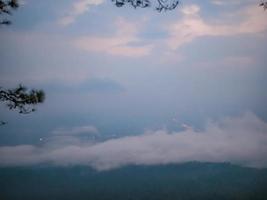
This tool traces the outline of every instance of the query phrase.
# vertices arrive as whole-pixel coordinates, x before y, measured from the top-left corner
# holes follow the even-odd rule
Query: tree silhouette
[[[260,1],[262,2],[258,5],[264,8],[265,11],[267,8],[267,1]]]
[[[114,2],[117,7],[121,7],[127,5],[127,4],[130,5],[135,8],[139,7],[142,8],[150,7],[151,5],[151,0],[112,0],[112,2]],[[157,4],[156,10],[160,12],[163,10],[171,10],[175,9],[180,2],[180,0],[154,0],[157,1],[158,6]]]
[[[118,7],[122,7],[126,5],[129,5],[135,8],[139,8],[137,7],[143,8],[150,7],[151,5],[151,0],[110,0]],[[172,10],[176,8],[180,3],[180,0],[153,0],[156,1],[158,5],[157,4],[156,10],[160,12],[163,10],[165,11],[168,10]],[[266,0],[262,0],[259,6],[262,6],[264,9],[265,11],[267,8],[267,2]]]
[[[0,88],[0,101],[2,102],[6,102],[6,104],[10,110],[18,110],[20,114],[27,114],[35,111],[35,110],[34,106],[39,103],[43,103],[45,98],[45,93],[41,90],[34,90],[36,89],[28,90],[25,86],[21,85],[20,84],[17,88],[13,89],[8,89],[8,90]]]
[[[21,114],[27,114],[35,111],[36,110],[34,106],[39,103],[43,103],[45,99],[45,94],[42,90],[38,90],[32,89],[33,90],[29,90],[24,86],[20,85],[16,88],[12,89],[4,89],[0,87],[0,102],[5,103],[10,110],[17,110]],[[0,126],[7,124],[7,122],[1,121],[0,122]]]
[[[5,18],[7,17],[5,16],[12,15],[12,12],[11,11],[19,7],[18,1],[16,0],[0,0],[0,26],[1,24],[3,25],[7,25],[11,24],[11,21]]]
[[[3,89],[0,85],[0,102],[2,102],[6,103],[6,104],[10,110],[18,110],[20,114],[27,114],[35,111],[36,110],[34,107],[36,104],[43,103],[45,98],[45,93],[41,90],[34,90],[36,89],[28,90],[25,86],[21,85],[20,84],[17,88],[11,89]],[[0,25],[7,25],[11,24],[11,21],[6,19],[5,18],[6,15],[12,15],[11,10],[15,9],[19,7],[18,1],[16,0],[0,0]],[[8,122],[0,121],[0,126],[5,124]]]

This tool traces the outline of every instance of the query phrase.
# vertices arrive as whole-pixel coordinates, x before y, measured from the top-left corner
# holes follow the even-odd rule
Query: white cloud
[[[194,4],[190,5],[189,5],[182,8],[181,11],[184,15],[195,15],[199,13],[200,9],[200,7]]]
[[[108,37],[90,36],[81,37],[74,41],[75,46],[86,51],[93,52],[101,52],[113,55],[119,56],[136,57],[140,57],[149,55],[154,45],[148,44],[143,44],[139,45],[138,43],[142,42],[137,36],[139,27],[140,29],[141,24],[132,23],[128,21],[123,18],[119,18],[115,23],[116,29],[116,33],[113,35]]]
[[[185,6],[182,10],[183,15],[182,19],[177,21],[173,23],[168,27],[169,37],[167,41],[168,46],[172,49],[176,49],[180,46],[184,44],[192,41],[196,38],[206,36],[233,36],[245,34],[258,33],[262,32],[267,30],[267,22],[265,19],[265,13],[260,10],[257,6],[250,6],[242,10],[230,15],[233,20],[228,23],[223,23],[219,21],[213,23],[206,20],[200,15],[200,8],[196,5],[188,5],[190,6]],[[229,15],[225,15],[225,18],[229,17]]]
[[[81,126],[69,128],[61,128],[55,129],[53,132],[52,130],[52,134],[57,135],[80,135],[93,134],[97,134],[98,132],[97,128],[93,126],[89,125],[90,126]]]
[[[250,113],[248,113],[243,116],[238,118],[227,118],[221,121],[208,123],[206,129],[202,131],[196,131],[192,128],[188,128],[181,132],[169,132],[165,130],[152,131],[138,136],[131,136],[115,139],[108,140],[103,142],[96,143],[80,141],[79,143],[54,145],[52,148],[49,143],[42,146],[38,146],[24,145],[0,147],[0,165],[5,166],[28,165],[46,163],[57,165],[88,165],[100,170],[106,170],[127,165],[151,165],[160,164],[179,163],[189,161],[228,162],[247,166],[262,167],[267,167],[267,123]]]
[[[218,6],[227,5],[240,4],[242,1],[240,0],[211,0],[211,3]],[[246,1],[243,0],[243,1],[243,3]]]
[[[255,6],[255,0],[210,0],[211,3],[217,6],[230,6],[249,4],[254,4]],[[257,2],[256,0],[256,6],[258,2],[259,3],[260,1]]]
[[[70,25],[70,24],[74,23],[77,17],[83,14],[89,10],[91,6],[96,6],[101,4],[105,1],[103,0],[79,0],[74,3],[71,10],[68,14],[59,20],[59,24],[60,24],[64,26]]]

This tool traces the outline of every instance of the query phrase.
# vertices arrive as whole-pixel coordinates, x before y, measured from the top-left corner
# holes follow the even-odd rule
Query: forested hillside
[[[131,199],[146,200],[150,199],[155,200],[170,200],[177,199],[181,200],[202,199],[206,200],[211,199],[221,200],[228,199],[251,199],[255,200],[260,199],[266,199],[267,195],[267,170],[240,167],[228,164],[196,163],[195,162],[177,165],[155,166],[136,166],[126,167],[114,170],[98,172],[87,167],[38,167],[2,168],[0,171],[0,195],[2,200],[16,200],[23,199],[32,200],[39,199],[37,200],[47,199],[51,200],[58,199],[77,199],[81,200],[85,199],[102,200],[124,200]]]

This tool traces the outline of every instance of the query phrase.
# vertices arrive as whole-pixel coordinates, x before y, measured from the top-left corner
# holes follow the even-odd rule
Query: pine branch
[[[0,101],[5,102],[9,109],[12,110],[17,110],[22,114],[27,114],[35,111],[34,107],[36,104],[43,103],[45,98],[45,93],[41,90],[27,90],[27,88],[21,85],[20,84],[18,88],[6,90],[0,88]]]

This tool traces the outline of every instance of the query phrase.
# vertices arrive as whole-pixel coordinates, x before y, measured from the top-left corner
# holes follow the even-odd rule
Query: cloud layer
[[[213,21],[204,19],[200,13],[201,9],[198,5],[192,4],[184,7],[181,11],[183,16],[181,20],[179,20],[169,25],[168,29],[169,35],[167,42],[168,46],[172,49],[176,49],[182,45],[190,42],[197,38],[205,36],[234,36],[238,35],[247,34],[259,33],[267,30],[267,23],[265,19],[265,12],[260,12],[257,6],[249,6],[233,13],[224,13],[223,17],[219,20]],[[218,3],[219,1],[213,1]],[[230,22],[229,19],[233,19]]]
[[[152,49],[153,45],[151,44],[139,44],[143,41],[137,37],[139,30],[141,21],[138,26],[137,23],[130,22],[123,18],[118,18],[114,24],[116,31],[114,35],[104,37],[98,36],[86,36],[78,38],[74,43],[76,47],[91,52],[104,53],[117,56],[138,57],[149,55]]]
[[[239,118],[229,118],[216,122],[212,122],[208,123],[206,129],[202,131],[197,131],[187,126],[184,131],[178,132],[170,132],[166,130],[153,131],[137,136],[130,136],[116,139],[112,139],[102,142],[94,143],[91,141],[81,141],[70,144],[71,143],[50,146],[48,142],[40,146],[26,145],[0,147],[0,166],[14,166],[29,165],[47,163],[55,165],[87,165],[95,168],[99,170],[106,170],[128,165],[153,165],[160,164],[179,163],[189,161],[230,162],[236,164],[257,167],[267,167],[267,123],[250,113],[248,113]]]
[[[97,128],[93,126],[89,125],[90,126],[83,126],[68,128],[70,129],[64,128],[59,128],[51,132],[54,134],[57,135],[72,135],[89,134],[89,135],[93,134],[97,134],[98,132]]]
[[[76,18],[88,11],[91,6],[96,6],[101,4],[105,1],[101,0],[79,0],[81,1],[77,1],[72,5],[72,9],[68,12],[68,14],[59,20],[59,24],[66,26],[71,24],[75,22]]]

